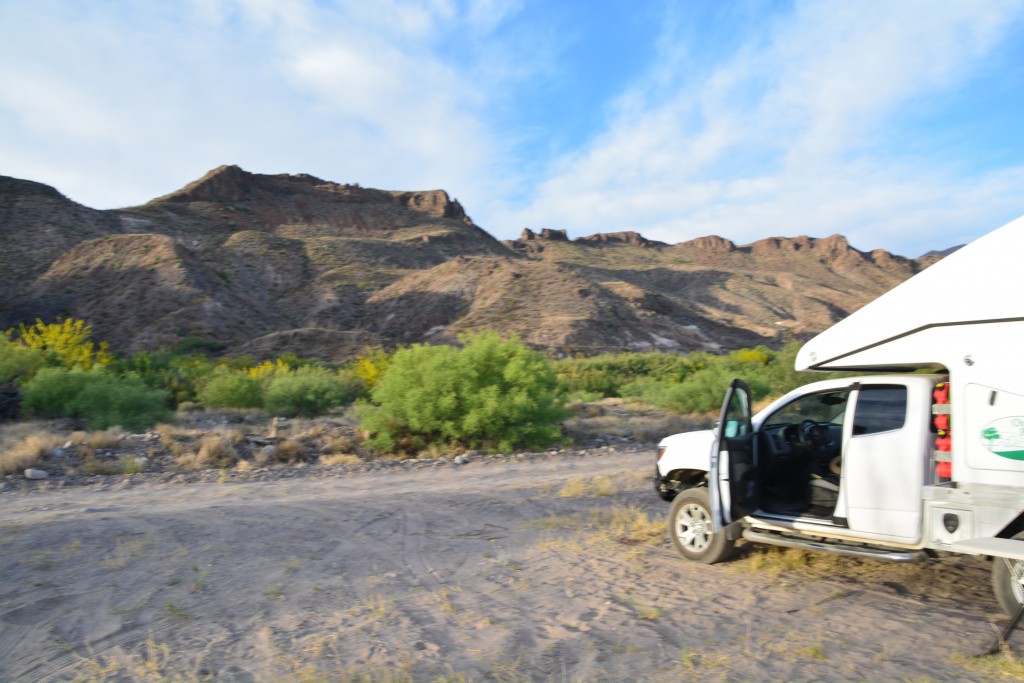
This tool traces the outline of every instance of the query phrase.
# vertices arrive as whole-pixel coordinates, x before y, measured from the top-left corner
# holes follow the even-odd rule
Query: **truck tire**
[[[1011,617],[1015,615],[1024,601],[1024,561],[995,557],[993,560],[992,575],[993,591],[1000,606]],[[1020,532],[1011,538],[1015,539],[1024,539],[1024,532]]]
[[[732,554],[735,542],[727,538],[723,532],[715,533],[712,529],[712,519],[709,493],[705,487],[696,487],[681,492],[674,500],[669,513],[669,535],[672,542],[681,555],[687,559],[707,564],[712,564],[725,560]]]

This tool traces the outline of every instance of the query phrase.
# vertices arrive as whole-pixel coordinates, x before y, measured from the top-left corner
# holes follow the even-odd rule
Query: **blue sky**
[[[224,163],[261,173],[308,173],[337,182],[400,190],[444,189],[461,201],[476,222],[498,238],[516,237],[523,227],[567,229],[572,236],[627,229],[671,243],[715,233],[744,244],[768,236],[845,234],[858,249],[884,248],[908,256],[965,242],[1024,214],[1024,1],[659,1],[634,2],[503,0],[185,0],[160,2],[52,0],[0,0],[0,174],[43,181],[89,207],[131,206],[172,191]]]

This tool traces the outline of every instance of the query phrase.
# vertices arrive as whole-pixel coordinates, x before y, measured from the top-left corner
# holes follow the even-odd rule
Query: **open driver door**
[[[752,425],[751,393],[748,385],[739,379],[734,379],[729,386],[723,405],[718,427],[717,440],[712,454],[709,475],[709,489],[714,530],[721,531],[727,525],[756,511],[760,505],[760,494],[757,469],[756,444]]]

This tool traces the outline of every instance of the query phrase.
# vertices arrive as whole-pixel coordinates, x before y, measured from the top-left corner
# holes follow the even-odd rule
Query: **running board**
[[[847,545],[837,542],[826,542],[792,537],[769,533],[760,533],[746,528],[741,535],[744,539],[754,542],[800,549],[825,552],[861,558],[885,560],[896,562],[914,562],[928,559],[928,555],[922,551],[890,551],[868,547]]]
[[[1012,539],[989,537],[990,538],[977,538],[959,541],[950,544],[947,549],[954,552],[961,553],[999,557],[1017,560],[1024,560],[1024,540]]]

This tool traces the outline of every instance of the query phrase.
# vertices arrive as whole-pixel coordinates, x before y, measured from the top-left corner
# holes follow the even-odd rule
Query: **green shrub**
[[[28,380],[44,363],[45,357],[43,352],[29,347],[11,340],[10,335],[6,333],[0,332],[0,383],[16,380],[23,382]]]
[[[357,374],[352,366],[347,366],[339,369],[336,375],[339,382],[346,392],[351,401],[368,396],[368,388],[364,380]]]
[[[671,353],[650,352],[638,353],[603,354],[596,356],[561,359],[553,362],[554,370],[563,391],[570,394],[599,394],[605,397],[619,397],[623,385],[645,378],[655,378],[672,381],[680,381],[693,371],[709,354],[698,353],[685,356]]]
[[[174,405],[184,402],[196,402],[199,389],[216,370],[218,366],[212,361],[200,355],[177,356],[166,350],[158,351],[142,351],[118,362],[114,366],[120,375],[136,374],[151,388],[164,390],[168,392]]]
[[[840,376],[844,373],[819,374],[797,372],[794,368],[795,357],[800,346],[797,342],[789,342],[779,351],[761,347],[736,350],[724,356],[714,356],[702,352],[692,353],[686,357],[692,372],[681,381],[656,377],[642,378],[621,387],[621,395],[637,398],[660,407],[690,413],[705,413],[719,410],[727,388],[733,378],[743,379],[750,387],[755,401],[771,396],[778,397],[795,388],[813,381]]]
[[[560,422],[567,416],[552,368],[546,359],[517,340],[505,341],[491,331],[461,337],[464,348],[417,345],[397,351],[371,392],[373,405],[363,405],[359,415],[362,428],[371,432],[370,445],[380,451],[417,450],[429,444],[457,443],[506,450],[519,446],[543,447],[561,438]]]
[[[325,412],[331,408],[350,402],[352,397],[344,382],[338,375],[323,367],[305,366],[289,371],[276,371],[271,377],[266,387],[264,402],[264,409],[273,415],[311,417]]]
[[[24,386],[22,408],[27,414],[49,418],[70,416],[72,403],[89,380],[90,373],[79,368],[71,369],[51,367],[42,369]]]
[[[210,407],[243,408],[258,408],[262,406],[263,400],[261,382],[253,377],[232,372],[221,372],[210,378],[198,393],[198,401],[203,405]]]
[[[181,339],[170,351],[176,355],[182,355],[198,353],[217,353],[225,349],[226,345],[221,341],[197,335],[189,335]]]
[[[150,388],[137,376],[120,377],[100,369],[89,371],[79,369],[43,368],[25,385],[23,407],[30,414],[46,417],[80,417],[86,419],[89,430],[101,430],[116,425],[134,431],[140,431],[169,416],[166,392]]]
[[[73,414],[86,418],[89,429],[97,430],[106,429],[112,426],[119,426],[132,431],[141,431],[161,421],[169,419],[170,412],[167,406],[167,393],[149,388],[138,378],[99,375],[95,380],[88,382],[72,404]]]
[[[755,401],[765,397],[772,389],[769,377],[771,367],[776,357],[776,352],[764,347],[736,350],[725,356],[715,356],[702,352],[693,353],[687,356],[687,363],[691,371],[682,381],[657,377],[644,378],[622,387],[622,395],[637,398],[657,406],[686,413],[705,413],[715,411],[721,407],[725,391],[732,379],[739,377],[748,383]]]
[[[698,371],[681,383],[666,382],[655,380],[642,380],[623,387],[624,395],[637,398],[656,406],[685,413],[703,413],[715,411],[721,408],[726,389],[733,378],[738,377],[745,380],[750,386],[753,400],[759,400],[768,394],[769,386],[762,378],[740,375],[724,366],[720,365]]]

